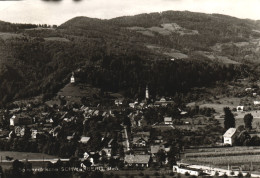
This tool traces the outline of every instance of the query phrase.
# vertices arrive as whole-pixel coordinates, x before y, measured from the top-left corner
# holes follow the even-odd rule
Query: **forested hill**
[[[53,95],[67,83],[71,72],[75,70],[78,80],[100,88],[104,91],[111,91],[120,92],[129,97],[142,97],[145,86],[149,85],[153,96],[157,95],[172,96],[177,92],[188,92],[190,88],[197,86],[206,86],[213,85],[217,81],[228,81],[237,78],[250,76],[254,77],[259,71],[258,67],[260,52],[260,25],[259,21],[240,19],[223,15],[173,11],[168,11],[160,13],[142,14],[134,16],[120,17],[108,20],[95,19],[86,17],[76,17],[55,28],[40,28],[32,24],[13,24],[0,21],[0,104],[4,104],[15,99],[39,95]]]

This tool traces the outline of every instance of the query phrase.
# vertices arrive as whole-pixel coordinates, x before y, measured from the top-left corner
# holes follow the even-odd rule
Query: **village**
[[[223,105],[221,110],[211,104],[206,107],[202,107],[197,104],[193,106],[185,106],[177,105],[173,99],[168,97],[162,97],[157,100],[151,100],[149,94],[149,87],[146,86],[143,100],[135,100],[129,101],[122,97],[115,97],[109,100],[109,104],[103,106],[99,103],[86,105],[74,101],[82,101],[82,96],[72,95],[70,91],[77,87],[77,80],[72,72],[70,80],[64,90],[59,96],[42,104],[38,100],[16,103],[9,108],[0,112],[1,124],[0,137],[0,146],[3,151],[11,151],[41,153],[55,156],[53,158],[42,160],[42,158],[32,159],[25,159],[8,156],[1,157],[1,164],[6,168],[10,167],[10,163],[15,160],[32,162],[32,168],[43,168],[36,162],[45,162],[43,167],[48,168],[59,161],[64,162],[74,162],[71,164],[83,170],[136,170],[143,171],[152,168],[156,170],[169,170],[174,173],[195,176],[205,175],[218,176],[247,176],[258,177],[259,164],[258,159],[243,159],[247,156],[260,157],[260,147],[254,146],[247,143],[248,137],[258,139],[258,125],[256,120],[252,121],[254,128],[246,129],[239,125],[227,129],[223,128],[224,115],[223,108],[230,105]],[[236,116],[251,113],[254,118],[259,118],[257,110],[260,101],[254,100],[252,105],[238,105],[230,108]],[[247,88],[242,92],[252,96],[253,100],[257,96],[258,88]],[[229,163],[218,160],[230,157]],[[242,156],[240,162],[231,160]],[[251,163],[250,167],[242,166]]]

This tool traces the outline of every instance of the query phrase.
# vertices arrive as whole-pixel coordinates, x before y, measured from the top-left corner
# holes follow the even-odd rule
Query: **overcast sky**
[[[19,23],[54,24],[60,25],[62,23],[76,16],[85,16],[106,19],[127,15],[133,15],[142,13],[157,12],[168,10],[185,10],[197,12],[213,13],[217,13],[229,15],[241,18],[249,18],[255,20],[260,20],[260,0],[83,0],[76,2],[72,0],[62,0],[55,2],[52,0],[20,0],[16,1],[0,1],[0,20],[5,21]]]

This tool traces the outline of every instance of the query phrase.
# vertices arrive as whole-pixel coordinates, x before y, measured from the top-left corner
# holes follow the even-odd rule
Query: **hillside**
[[[88,84],[106,91],[120,92],[129,97],[142,97],[143,91],[147,84],[151,89],[151,95],[172,96],[180,92],[188,92],[190,88],[197,86],[211,86],[217,81],[229,81],[241,77],[249,77],[256,78],[258,70],[260,51],[260,25],[259,21],[246,20],[218,14],[209,14],[173,11],[167,11],[160,13],[143,14],[132,16],[120,17],[108,20],[94,19],[86,17],[76,17],[64,23],[56,29],[49,28],[43,29],[31,24],[13,24],[0,21],[0,79],[1,83],[0,90],[0,105],[16,99],[39,95],[53,96],[68,83],[68,79],[72,71],[77,71],[77,76],[80,82]]]

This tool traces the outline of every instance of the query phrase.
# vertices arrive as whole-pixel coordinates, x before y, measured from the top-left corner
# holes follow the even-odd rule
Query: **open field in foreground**
[[[260,172],[260,147],[222,147],[218,148],[208,148],[194,149],[190,149],[186,150],[186,152],[183,157],[182,162],[190,164],[200,165],[204,165],[212,167],[215,167],[227,169],[228,166],[237,166],[244,170],[248,171],[251,170],[256,172]]]
[[[12,160],[19,159],[17,160],[26,159],[44,159],[42,158],[47,159],[56,158],[55,156],[47,155],[48,154],[36,153],[20,152],[3,151],[0,152],[0,156],[2,159],[0,160],[6,160],[6,156],[12,157],[14,159]]]

